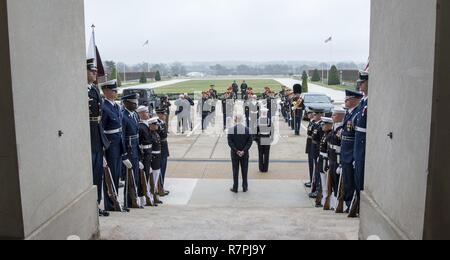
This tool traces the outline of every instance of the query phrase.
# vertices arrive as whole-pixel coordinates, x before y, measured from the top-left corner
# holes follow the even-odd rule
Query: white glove
[[[342,173],[342,167],[341,166],[336,170],[336,174],[338,175],[341,175]]]
[[[144,166],[142,162],[139,162],[139,168],[140,170],[144,170],[145,167]]]
[[[108,165],[107,162],[105,158],[103,158],[103,166],[105,169]]]
[[[126,159],[128,160],[124,160],[123,163],[126,167],[128,169],[132,169],[133,167],[133,166],[130,160]]]

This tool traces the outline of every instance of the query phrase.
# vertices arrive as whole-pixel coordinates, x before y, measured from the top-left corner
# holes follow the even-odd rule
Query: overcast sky
[[[183,62],[196,61],[291,61],[296,60],[319,61],[349,61],[362,62],[367,61],[369,53],[370,0],[125,0],[85,0],[86,38],[87,43],[91,36],[90,24],[96,24],[96,41],[103,58],[132,64],[149,61],[153,63],[179,61]],[[323,41],[333,35],[333,42],[326,45]],[[141,47],[148,39],[150,43],[149,47]]]

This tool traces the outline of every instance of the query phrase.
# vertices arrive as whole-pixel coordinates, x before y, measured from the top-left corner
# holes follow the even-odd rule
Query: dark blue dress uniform
[[[165,123],[159,120],[159,129],[158,133],[160,137],[161,141],[161,184],[164,188],[164,184],[167,167],[168,161],[169,156],[170,158],[170,154],[168,142],[168,131],[167,127]],[[159,112],[163,112],[161,111],[156,111]]]
[[[95,84],[87,85],[88,96],[89,110],[90,126],[91,146],[91,150],[93,173],[93,184],[97,186],[98,196],[98,204],[100,204],[102,197],[103,175],[104,170],[103,167],[104,149],[108,149],[109,143],[106,137],[103,132],[103,129],[101,124],[102,110],[102,105],[103,101],[100,92]],[[87,60],[87,71],[97,71],[97,68],[93,58],[92,59]]]
[[[329,173],[331,176],[331,182],[332,180],[331,186],[333,190],[335,198],[338,196],[339,181],[340,181],[337,171],[341,163],[340,157],[341,155],[341,137],[343,128],[343,124],[335,124],[332,131],[328,146],[329,169]]]
[[[102,121],[104,132],[110,144],[109,148],[105,152],[105,157],[112,176],[115,187],[119,188],[119,182],[122,171],[122,163],[125,150],[122,133],[122,114],[120,106],[113,101],[105,100],[102,107],[103,112]],[[102,89],[106,89],[117,90],[117,81],[113,80],[100,85]],[[105,199],[105,210],[112,211],[114,207],[113,202],[109,198],[105,189],[104,193]]]
[[[314,173],[313,180],[314,184],[312,188],[312,193],[314,193],[319,190],[320,190],[321,185],[320,170],[319,160],[320,150],[320,145],[324,132],[323,134],[322,127],[322,121],[317,121],[319,122],[314,122],[312,129],[311,150],[310,151],[312,157],[314,161]],[[324,111],[321,111],[317,110],[316,113],[321,113]]]
[[[345,200],[346,205],[349,209],[355,192],[355,173],[354,164],[355,160],[354,155],[355,138],[356,132],[356,118],[359,112],[359,106],[353,109],[348,111],[345,117],[343,124],[342,138],[341,145],[341,160],[343,176],[344,180]],[[361,98],[362,94],[351,91],[346,92],[347,97],[356,97]]]
[[[122,114],[122,122],[123,138],[125,145],[126,153],[123,159],[128,159],[132,164],[133,168],[132,168],[137,189],[138,189],[138,197],[144,197],[145,195],[140,183],[140,174],[139,161],[140,157],[139,136],[139,119],[137,113],[133,111],[130,111],[124,108]],[[138,99],[138,95],[134,94],[122,98],[122,100],[134,100]],[[132,198],[129,198],[130,203]],[[127,194],[124,195],[127,197]]]
[[[366,98],[361,101],[358,115],[356,116],[355,129],[356,130],[355,137],[354,151],[355,167],[355,181],[357,198],[360,199],[360,192],[364,190],[364,179],[365,165],[366,143],[366,135],[368,104],[368,99]]]
[[[309,172],[310,177],[310,181],[311,185],[313,181],[314,167],[314,160],[313,155],[311,152],[312,141],[313,127],[315,122],[313,121],[315,120],[311,120],[307,128],[307,133],[306,150],[306,154],[308,154]]]
[[[272,123],[270,118],[266,117],[261,117],[258,119],[257,132],[255,136],[254,135],[254,139],[258,145],[259,159],[259,171],[262,173],[266,173],[269,171],[270,155],[271,145],[274,139],[274,126]]]

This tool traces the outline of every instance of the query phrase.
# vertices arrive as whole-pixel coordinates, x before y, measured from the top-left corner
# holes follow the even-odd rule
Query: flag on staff
[[[102,61],[100,55],[100,54],[96,45],[95,38],[95,27],[96,26],[92,25],[92,33],[89,46],[88,45],[87,55],[87,59],[94,59],[95,64],[96,63],[98,71],[97,74],[100,78],[101,77],[105,76],[105,72]]]
[[[149,45],[149,40],[147,40],[143,45],[143,47],[147,45]]]
[[[370,64],[370,57],[367,64],[367,65],[364,70],[365,72],[369,72]]]
[[[324,41],[326,42],[324,43],[328,43],[332,41],[333,40],[332,36],[330,37]]]

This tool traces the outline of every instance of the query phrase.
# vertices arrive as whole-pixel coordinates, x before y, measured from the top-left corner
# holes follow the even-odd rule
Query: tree
[[[156,71],[155,77],[155,81],[161,81],[161,75],[159,71]]]
[[[147,77],[145,73],[143,72],[142,71],[139,82],[142,84],[143,84],[147,83]]]
[[[311,79],[312,82],[317,82],[321,81],[321,77],[319,73],[318,69],[316,69],[313,71],[313,75]]]
[[[120,73],[117,69],[116,65],[113,63],[111,67],[111,74],[108,75],[108,79],[111,80],[117,79],[119,88],[122,85]]]
[[[339,85],[341,84],[340,79],[340,74],[336,66],[334,65],[330,68],[328,80],[328,85]]]
[[[303,71],[302,78],[302,85],[303,89],[302,90],[303,93],[307,93],[308,91],[308,75],[306,71]]]

